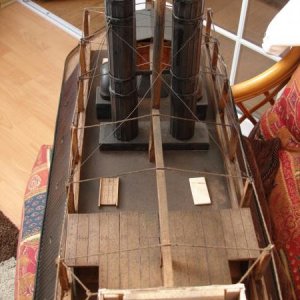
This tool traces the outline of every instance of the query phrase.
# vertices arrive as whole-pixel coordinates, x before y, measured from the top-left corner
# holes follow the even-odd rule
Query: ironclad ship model
[[[224,64],[219,53],[218,41],[211,35],[211,10],[204,15],[204,2],[197,0],[174,0],[172,7],[162,0],[156,0],[154,5],[147,3],[145,9],[137,10],[134,0],[106,0],[105,7],[106,26],[94,33],[89,32],[89,9],[84,12],[83,37],[79,46],[71,52],[66,61],[56,132],[47,203],[41,242],[35,293],[35,299],[146,299],[282,299],[270,240],[244,151],[239,127]]]

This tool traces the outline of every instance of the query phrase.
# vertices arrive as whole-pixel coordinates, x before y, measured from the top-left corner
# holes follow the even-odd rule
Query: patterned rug
[[[12,257],[16,257],[17,244],[18,240],[18,232],[19,232],[16,226],[0,211],[0,262],[6,261]]]
[[[13,300],[14,298],[14,287],[15,273],[16,261],[14,257],[10,258],[10,259],[0,263],[0,300]]]

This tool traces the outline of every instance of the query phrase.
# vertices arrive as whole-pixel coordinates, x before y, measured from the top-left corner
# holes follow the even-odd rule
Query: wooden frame
[[[124,296],[129,300],[153,300],[151,299],[165,300],[169,299],[176,300],[186,300],[190,299],[205,300],[213,299],[236,300],[246,300],[245,290],[245,286],[242,284],[234,284],[230,285],[217,285],[196,287],[180,288],[157,288],[138,290],[118,290],[100,289],[98,295],[98,299],[102,300],[123,299]]]

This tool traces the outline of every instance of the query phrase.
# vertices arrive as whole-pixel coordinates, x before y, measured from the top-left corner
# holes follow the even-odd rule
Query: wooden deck
[[[81,214],[69,214],[65,258],[67,265],[75,267],[86,266],[99,266],[99,287],[104,288],[119,288],[123,289],[156,287],[163,285],[162,274],[158,215],[154,213],[122,212],[115,213]],[[213,284],[231,284],[231,279],[228,260],[247,260],[259,256],[258,246],[249,209],[226,209],[218,211],[194,212],[170,211],[169,216],[174,278],[174,286],[197,286]]]

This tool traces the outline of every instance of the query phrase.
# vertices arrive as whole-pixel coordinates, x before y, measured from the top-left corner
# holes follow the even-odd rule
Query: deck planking
[[[163,285],[161,258],[158,213],[126,212],[116,212],[114,213],[82,214],[69,214],[68,219],[68,224],[66,244],[65,261],[69,266],[99,266],[99,287],[114,289],[132,289],[156,287]],[[174,286],[200,286],[214,284],[231,284],[229,260],[249,260],[259,256],[258,245],[250,212],[248,208],[241,209],[230,209],[195,212],[185,211],[169,211],[170,234],[174,280]]]

